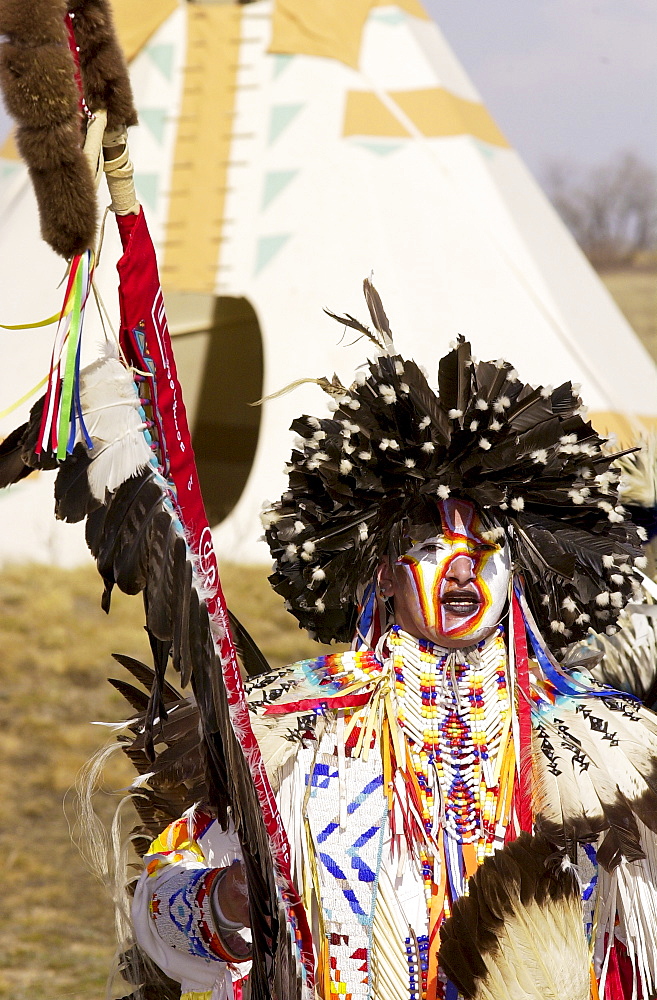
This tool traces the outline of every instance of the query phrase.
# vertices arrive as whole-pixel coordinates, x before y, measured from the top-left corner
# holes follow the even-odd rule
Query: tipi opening
[[[263,351],[260,327],[254,308],[246,298],[197,295],[175,295],[167,297],[175,354],[189,418],[201,487],[210,525],[217,525],[229,515],[241,497],[254,461],[260,428],[261,407],[249,406],[263,396]]]

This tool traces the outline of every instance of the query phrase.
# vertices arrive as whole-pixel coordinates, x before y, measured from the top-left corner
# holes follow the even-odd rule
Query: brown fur
[[[137,116],[133,101],[126,63],[116,37],[109,3],[105,0],[69,0],[68,8],[75,15],[74,28],[79,51],[80,62],[86,100],[90,109],[105,108],[108,114],[108,128],[112,130],[124,125],[129,126],[137,124]]]
[[[53,44],[31,48],[6,42],[2,49],[2,58],[0,62],[0,79],[8,110],[17,121],[21,129],[42,129],[51,125],[58,126],[68,122],[78,121],[78,95],[72,74],[73,64],[68,48]],[[77,128],[77,143],[80,144],[80,132]]]
[[[54,42],[66,45],[66,37],[64,29],[64,17],[66,10],[66,0],[5,0],[0,3],[0,33],[5,35],[10,40],[34,47]]]
[[[96,219],[96,204],[93,180],[82,151],[70,161],[61,163],[57,169],[43,171],[30,168],[30,174],[39,205],[47,205],[47,211],[41,211],[41,231],[43,238],[57,253],[66,258],[83,252],[95,244]]]
[[[0,31],[7,39],[0,47],[0,82],[7,107],[17,123],[17,145],[28,167],[39,206],[42,237],[56,252],[67,258],[94,245],[96,225],[96,200],[92,176],[82,151],[85,121],[80,115],[73,57],[69,50],[65,19],[67,10],[74,14],[74,30],[79,51],[80,67],[86,103],[91,111],[106,108],[110,130],[137,122],[125,61],[116,38],[108,0],[20,0],[0,0]]]

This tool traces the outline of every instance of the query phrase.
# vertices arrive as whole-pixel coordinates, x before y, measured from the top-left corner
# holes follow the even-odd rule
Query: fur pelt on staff
[[[68,44],[66,17],[69,12],[74,15],[74,30],[78,47],[84,96],[89,112],[107,109],[109,129],[137,122],[126,66],[117,41],[107,0],[7,0],[0,0],[0,33],[6,37],[0,49],[0,81],[6,105],[17,124],[16,136],[18,148],[27,165],[38,202],[43,239],[61,256],[69,258],[94,246],[97,212],[93,178],[83,152],[86,122],[80,112],[74,60]]]

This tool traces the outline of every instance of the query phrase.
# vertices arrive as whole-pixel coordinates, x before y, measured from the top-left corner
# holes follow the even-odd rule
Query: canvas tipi
[[[338,326],[321,312],[323,306],[364,317],[360,280],[372,272],[391,321],[398,350],[431,368],[458,332],[468,336],[478,357],[509,356],[527,381],[579,381],[598,427],[624,430],[657,417],[657,369],[491,117],[420,0],[258,0],[242,4],[212,0],[114,0],[117,26],[128,55],[141,126],[130,134],[137,187],[157,246],[168,312],[192,423],[199,469],[219,554],[226,559],[265,561],[268,550],[258,541],[260,504],[285,489],[283,465],[291,443],[288,427],[294,415],[324,408],[322,391],[309,383],[256,409],[247,405],[297,380],[337,373],[348,381],[367,351],[362,343],[345,347]],[[4,150],[0,234],[4,292],[0,320],[9,324],[55,311],[62,264],[38,241],[36,213],[23,168],[14,160],[10,141]],[[2,401],[12,402],[46,371],[49,333],[7,334],[1,347],[13,370],[0,370]],[[58,534],[47,520],[48,544],[36,533],[42,556],[71,560],[83,546],[69,525]],[[101,291],[110,316],[115,307],[112,264],[118,250],[110,234],[103,249]],[[16,504],[36,522],[50,484],[25,482]],[[12,543],[2,541],[0,555],[13,554]],[[12,414],[0,430],[16,424]]]

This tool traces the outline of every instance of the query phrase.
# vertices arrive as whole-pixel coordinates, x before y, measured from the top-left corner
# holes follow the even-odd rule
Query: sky
[[[652,0],[424,0],[425,6],[436,20],[500,127],[540,181],[549,163],[556,161],[588,167],[604,163],[621,151],[632,150],[657,170],[657,4]]]
[[[589,167],[607,162],[613,156],[629,149],[657,169],[657,3],[653,0],[424,0],[497,122],[540,182],[551,162]],[[7,129],[7,118],[0,111],[0,139]]]

